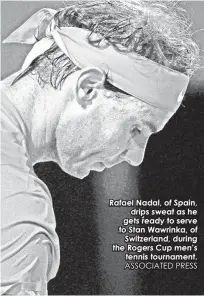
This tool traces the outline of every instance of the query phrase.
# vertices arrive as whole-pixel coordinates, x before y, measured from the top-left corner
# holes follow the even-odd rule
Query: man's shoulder
[[[6,95],[2,89],[1,90],[1,123],[3,123],[2,129],[6,131],[6,126],[7,128],[12,125],[14,129],[20,129],[20,127],[18,125],[19,117],[18,119],[18,114],[17,110]]]

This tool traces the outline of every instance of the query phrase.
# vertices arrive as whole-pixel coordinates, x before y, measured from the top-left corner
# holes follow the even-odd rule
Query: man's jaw
[[[118,156],[107,160],[101,161],[96,161],[89,164],[88,162],[81,162],[80,160],[80,163],[70,165],[66,164],[66,167],[62,168],[67,174],[69,174],[74,177],[81,179],[83,179],[89,175],[90,171],[102,172],[104,169],[113,167],[114,166],[124,161],[126,161]]]

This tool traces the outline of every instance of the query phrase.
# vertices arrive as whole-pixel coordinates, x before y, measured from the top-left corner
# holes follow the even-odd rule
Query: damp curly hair
[[[192,25],[185,9],[181,7],[177,1],[155,1],[133,0],[100,0],[96,1],[81,1],[73,5],[67,6],[59,10],[54,17],[57,26],[62,27],[67,27],[72,26],[86,29],[98,34],[99,38],[93,41],[90,34],[89,42],[95,46],[105,39],[109,43],[118,50],[124,52],[134,52],[167,67],[174,69],[187,75],[192,75],[199,66],[199,47],[193,39]],[[67,76],[78,69],[76,65],[54,44],[51,48],[33,62],[31,73],[37,74],[40,85],[50,84],[56,89],[60,89]]]

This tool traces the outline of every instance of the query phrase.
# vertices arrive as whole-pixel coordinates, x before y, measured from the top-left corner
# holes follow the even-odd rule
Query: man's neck
[[[57,155],[55,135],[55,130],[65,103],[63,99],[59,94],[59,91],[47,86],[43,88],[37,83],[37,78],[31,75],[27,75],[19,80],[13,86],[9,86],[17,74],[15,74],[5,79],[1,84],[1,87],[3,91],[14,105],[21,115],[23,119],[31,138],[32,142],[33,151],[29,151],[32,162],[33,163],[41,161],[48,161],[50,160],[57,161]]]

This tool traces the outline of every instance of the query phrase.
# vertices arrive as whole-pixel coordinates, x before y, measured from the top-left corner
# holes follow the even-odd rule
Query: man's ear
[[[85,108],[89,105],[91,105],[93,100],[97,97],[99,90],[104,88],[104,83],[106,79],[106,75],[104,71],[101,69],[97,67],[87,67],[83,69],[82,69],[74,88],[74,92],[77,102],[84,108]]]

